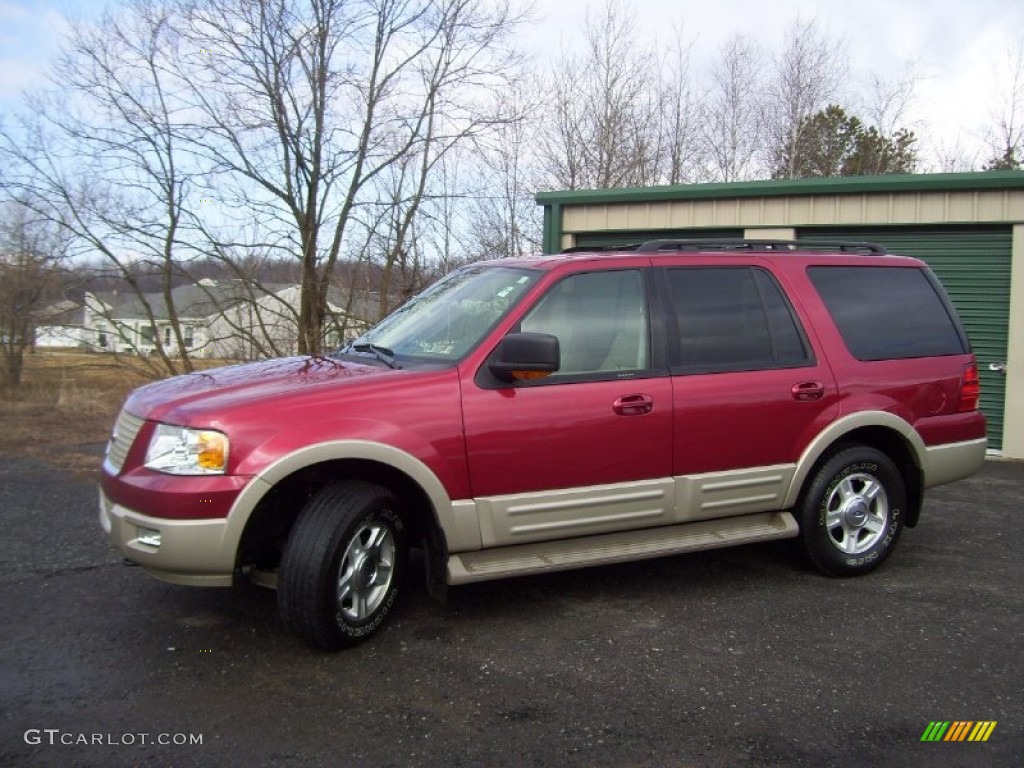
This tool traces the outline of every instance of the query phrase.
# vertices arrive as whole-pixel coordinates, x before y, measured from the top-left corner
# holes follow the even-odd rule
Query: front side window
[[[371,348],[397,361],[454,362],[470,352],[538,279],[541,273],[530,269],[473,265],[451,273],[395,311],[376,326],[343,349],[345,353],[361,353]]]
[[[520,331],[552,334],[559,339],[561,365],[556,377],[584,374],[603,374],[621,377],[649,368],[650,348],[643,274],[638,270],[615,270],[572,275],[555,284],[551,289],[524,318],[520,325]]]
[[[808,275],[824,302],[852,355],[861,361],[872,361],[962,354],[969,350],[950,308],[926,271],[914,268],[863,267],[851,266],[821,266],[808,268]]]
[[[680,373],[709,373],[799,367],[811,363],[809,346],[788,302],[775,280],[761,268],[742,267],[689,267],[667,269],[667,281],[672,309],[675,317],[677,341],[671,359],[673,371]]]

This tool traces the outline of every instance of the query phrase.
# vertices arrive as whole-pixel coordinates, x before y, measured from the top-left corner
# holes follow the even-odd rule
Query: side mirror
[[[560,351],[558,338],[552,335],[541,333],[513,333],[502,338],[491,357],[488,367],[492,374],[502,382],[511,383],[545,377],[560,369]]]

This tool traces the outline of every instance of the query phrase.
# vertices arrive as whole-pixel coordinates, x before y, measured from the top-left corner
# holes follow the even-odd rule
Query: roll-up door
[[[937,226],[933,227],[855,227],[840,229],[805,228],[798,231],[799,239],[866,240],[882,244],[892,253],[914,256],[926,261],[945,286],[964,324],[978,360],[983,392],[981,407],[988,421],[989,448],[1000,449],[1002,441],[1005,394],[1005,376],[989,369],[991,363],[1006,363],[1007,357],[1009,320],[1012,230],[1009,226],[976,227]]]
[[[742,238],[744,234],[743,229],[690,229],[686,230],[645,230],[580,232],[576,234],[576,247],[606,247],[640,243],[653,240],[675,239]]]

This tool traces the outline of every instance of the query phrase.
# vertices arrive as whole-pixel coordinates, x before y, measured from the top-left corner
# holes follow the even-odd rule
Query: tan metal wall
[[[1004,422],[1003,455],[1010,458],[1024,459],[1024,225],[1018,223],[1013,229],[1010,318],[1009,322],[1006,399]]]
[[[562,230],[566,233],[600,230],[628,230],[735,227],[786,227],[852,225],[941,224],[992,222],[1024,222],[1024,189],[877,194],[876,193],[834,195],[666,201],[662,202],[568,205],[563,208]]]

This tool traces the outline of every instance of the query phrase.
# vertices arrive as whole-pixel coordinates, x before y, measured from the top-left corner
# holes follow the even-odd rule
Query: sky
[[[890,79],[904,77],[913,68],[919,75],[909,123],[924,143],[977,150],[997,105],[995,78],[1000,66],[1005,70],[1009,50],[1024,43],[1024,2],[1017,0],[737,0],[631,0],[639,33],[646,38],[667,41],[677,28],[692,45],[692,65],[697,72],[709,67],[720,44],[739,32],[761,41],[768,52],[781,50],[786,30],[796,18],[814,21],[827,36],[844,46],[853,73],[865,79],[872,72]],[[65,15],[86,20],[98,17],[108,0],[0,0],[0,111],[6,110],[21,90],[42,84],[47,60],[53,55],[66,28]],[[548,55],[553,59],[583,25],[588,9],[597,13],[604,0],[535,0],[537,22],[523,39],[541,61]]]
[[[735,34],[744,34],[761,43],[767,52],[781,51],[786,33],[795,19],[812,20],[829,38],[844,46],[852,74],[866,83],[873,72],[887,79],[901,79],[913,70],[919,74],[908,122],[923,143],[951,147],[960,144],[967,153],[980,150],[986,128],[997,105],[995,79],[1000,67],[1006,71],[1009,50],[1024,44],[1024,2],[1018,0],[774,0],[634,0],[636,24],[646,36],[663,40],[680,27],[684,38],[693,41],[691,65],[698,69],[710,66],[719,47]],[[602,7],[601,0],[538,0],[538,8],[546,17],[546,37],[554,37],[552,45],[557,48],[565,30],[581,25],[589,7],[592,14]]]

